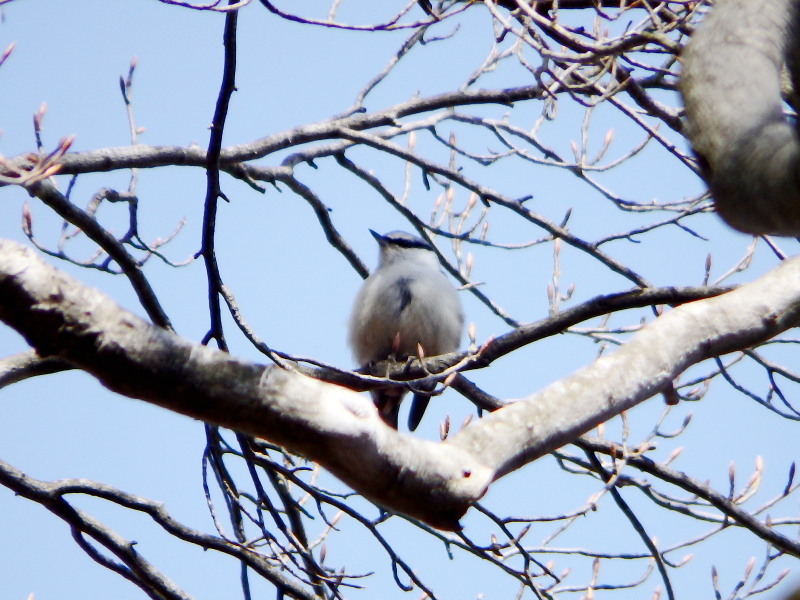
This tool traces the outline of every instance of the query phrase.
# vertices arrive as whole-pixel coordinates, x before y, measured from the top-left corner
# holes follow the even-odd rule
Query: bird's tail
[[[371,391],[373,401],[376,406],[383,421],[392,428],[398,429],[399,409],[407,390],[400,386],[393,386]],[[408,419],[408,429],[413,432],[418,426],[430,401],[430,394],[435,388],[435,383],[423,386],[415,386],[416,392],[413,396]]]
[[[399,408],[403,398],[408,391],[399,386],[392,386],[382,389],[372,390],[371,394],[373,401],[377,408],[381,418],[386,424],[395,429],[398,429],[398,420]]]
[[[414,431],[420,423],[431,397],[427,392],[431,392],[435,389],[436,383],[423,386],[416,386],[417,391],[413,396],[408,419],[408,427],[410,431]]]

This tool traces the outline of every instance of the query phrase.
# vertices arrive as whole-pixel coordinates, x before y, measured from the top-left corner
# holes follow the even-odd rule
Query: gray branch
[[[787,260],[762,278],[728,293],[674,308],[645,327],[623,347],[530,397],[500,409],[439,444],[402,435],[384,425],[367,397],[278,367],[254,364],[188,341],[128,313],[98,291],[85,286],[43,262],[33,251],[13,242],[0,240],[0,319],[21,333],[40,355],[60,358],[98,378],[109,389],[195,418],[271,441],[317,462],[372,501],[444,529],[458,529],[458,520],[484,492],[492,481],[574,439],[601,423],[666,388],[684,369],[704,359],[751,346],[796,325],[800,317],[800,259]]]
[[[683,53],[683,71],[681,85],[688,123],[686,131],[693,148],[700,159],[719,214],[732,226],[742,232],[800,236],[800,145],[796,129],[783,115],[781,71],[786,60],[796,80],[800,40],[797,34],[798,3],[791,0],[772,0],[768,2],[753,2],[749,0],[728,0],[719,2],[689,42]]]
[[[134,547],[134,543],[126,540],[86,513],[73,507],[64,497],[70,494],[83,494],[105,499],[121,506],[147,514],[166,531],[183,541],[199,546],[206,550],[211,549],[240,559],[290,597],[307,600],[318,597],[303,589],[270,564],[265,558],[248,547],[197,531],[182,524],[166,511],[162,504],[119,490],[109,485],[82,479],[72,479],[48,482],[35,479],[23,473],[4,461],[0,460],[0,482],[16,493],[40,504],[68,523],[75,531],[88,535],[110,550],[123,563],[127,570],[120,564],[115,570],[141,587],[152,597],[190,599],[164,576],[155,570]],[[164,592],[163,596],[154,596],[153,590]],[[148,574],[146,578],[139,573]]]
[[[70,364],[55,358],[42,358],[35,351],[31,350],[0,359],[0,388],[37,376],[46,375],[72,369]]]

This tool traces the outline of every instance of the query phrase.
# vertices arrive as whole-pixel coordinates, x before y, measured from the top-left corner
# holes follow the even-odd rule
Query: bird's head
[[[380,265],[384,266],[399,260],[411,260],[438,265],[438,260],[432,246],[423,239],[402,231],[393,231],[383,235],[371,230],[369,231],[378,243],[380,248],[379,261]]]

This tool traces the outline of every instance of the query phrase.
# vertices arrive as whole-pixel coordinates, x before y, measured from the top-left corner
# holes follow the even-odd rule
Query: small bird
[[[382,235],[370,230],[379,245],[379,259],[377,268],[364,282],[355,299],[349,323],[349,343],[358,364],[362,366],[391,358],[397,361],[418,356],[418,344],[426,357],[449,353],[458,349],[464,323],[462,307],[456,290],[441,270],[437,257],[430,245],[422,239],[401,231],[395,231]],[[397,429],[399,406],[407,390],[400,386],[392,386],[370,392],[382,418],[389,425]],[[408,424],[410,430],[416,430],[430,399],[429,394],[415,393],[409,415]],[[435,386],[420,391],[432,391]]]

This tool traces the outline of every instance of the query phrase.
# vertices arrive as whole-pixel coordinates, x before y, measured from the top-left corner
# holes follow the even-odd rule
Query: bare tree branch
[[[138,586],[154,600],[191,600],[189,596],[156,569],[134,549],[134,544],[82,511],[76,509],[62,498],[58,484],[48,484],[31,478],[0,460],[0,482],[20,495],[41,504],[57,516],[69,524],[77,542],[93,559],[118,573]],[[90,537],[111,552],[121,563],[116,562],[104,555],[87,541],[84,536]]]
[[[101,227],[93,217],[70,202],[47,180],[30,184],[27,188],[32,195],[37,197],[67,221],[79,228],[109,254],[118,264],[130,281],[143,307],[154,323],[167,329],[172,329],[170,321],[163,309],[155,293],[143,273],[140,266],[130,255],[119,241],[105,229]]]
[[[660,464],[644,456],[625,454],[626,463],[644,472],[652,474],[663,480],[681,488],[706,500],[721,512],[769,543],[781,551],[800,558],[800,542],[783,535],[767,523],[762,522],[730,499],[710,486],[666,465]],[[587,452],[596,451],[622,458],[623,456],[618,446],[593,438],[583,437],[573,442]]]
[[[31,478],[0,459],[0,482],[18,494],[39,503],[69,524],[79,534],[87,534],[105,546],[121,560],[129,570],[122,573],[157,600],[164,598],[189,598],[157,571],[134,549],[132,542],[127,541],[85,513],[71,506],[63,497],[69,494],[84,494],[105,499],[121,506],[146,513],[163,528],[180,539],[206,549],[210,549],[239,558],[291,597],[306,600],[319,597],[308,592],[283,575],[256,552],[243,546],[192,529],[176,521],[161,504],[121,491],[106,484],[84,480],[63,480],[49,483]],[[163,592],[163,596],[152,596],[150,586]]]
[[[790,68],[795,70],[794,81],[799,79],[798,5],[790,0],[756,3],[745,0],[728,0],[718,4],[692,38],[683,53],[683,72],[681,84],[688,123],[687,132],[693,148],[703,163],[704,171],[720,214],[733,227],[746,232],[797,236],[800,232],[800,144],[795,126],[783,115],[781,71],[788,54]]]
[[[32,349],[0,358],[0,387],[64,369],[82,369],[111,390],[206,421],[201,481],[212,523],[208,534],[184,528],[156,504],[104,485],[75,479],[48,483],[18,477],[0,462],[0,483],[49,508],[60,509],[87,494],[151,516],[168,539],[214,550],[239,563],[243,599],[249,600],[259,576],[281,596],[342,600],[380,565],[399,589],[434,599],[443,596],[429,553],[403,546],[409,533],[440,549],[442,558],[479,561],[519,595],[544,599],[634,588],[644,597],[681,596],[691,551],[735,529],[765,551],[731,579],[728,557],[711,576],[715,595],[746,600],[776,586],[787,574],[777,566],[798,555],[795,469],[766,451],[746,482],[737,480],[734,463],[718,490],[706,483],[707,467],[677,471],[679,436],[690,437],[691,403],[730,394],[787,428],[796,425],[799,339],[785,331],[799,321],[800,286],[793,242],[720,235],[708,191],[695,180],[701,168],[722,213],[727,210],[721,192],[727,184],[748,211],[739,227],[795,227],[760,199],[796,174],[750,175],[760,157],[774,169],[793,169],[795,88],[799,62],[792,2],[601,0],[403,0],[366,6],[356,0],[298,3],[288,0],[161,0],[160,11],[196,9],[225,28],[218,94],[184,96],[182,105],[215,102],[209,144],[176,146],[171,127],[158,133],[167,146],[149,145],[131,104],[135,59],[120,80],[131,145],[70,152],[68,132],[51,152],[43,126],[45,104],[33,116],[33,153],[16,147],[11,159],[0,156],[0,187],[21,186],[22,231],[35,250],[0,241],[0,319],[21,333]],[[350,236],[384,217],[431,243],[443,268],[461,283],[471,317],[468,351],[404,362],[386,361],[354,370],[286,350],[282,316],[304,284],[297,276],[317,266],[316,240],[345,259],[338,267],[366,276],[369,269]],[[308,47],[337,35],[358,49],[334,66],[350,102],[333,107],[327,94],[303,98],[317,114],[334,116],[313,123],[284,125],[242,138],[243,113],[274,67],[235,71],[237,10],[245,8]],[[421,441],[383,427],[370,400],[348,391],[425,384],[455,389],[489,417],[450,422],[465,406],[441,403],[440,443]],[[186,596],[88,515],[64,510],[77,544],[98,563],[135,583],[154,599]],[[181,313],[203,344],[176,337],[161,306],[175,291],[162,270],[180,264],[164,246],[174,240],[207,266],[182,273],[188,289],[207,289],[206,317]],[[149,324],[33,257],[37,252],[79,268],[126,277],[146,311]],[[269,219],[302,202],[312,209],[290,242],[301,269],[283,270],[284,232],[269,238],[253,221],[254,190],[267,196]],[[241,253],[229,260],[242,235],[259,236],[244,252],[256,263],[269,262],[269,311],[238,282]],[[558,502],[538,490],[517,496],[519,480],[495,481],[549,451],[552,458],[530,467],[560,478]],[[614,499],[641,538],[591,535],[614,517]],[[145,242],[141,235],[177,206],[188,211],[172,234]],[[378,63],[358,84],[349,58],[368,48]],[[227,342],[266,354],[269,367],[229,356]],[[344,307],[314,298],[314,317],[330,318]],[[574,373],[539,390],[544,366]],[[687,121],[677,93],[684,57],[687,64]],[[0,56],[4,70],[27,57],[9,47]],[[223,147],[223,131],[235,116],[238,143]],[[52,64],[45,59],[27,67],[47,81]],[[313,62],[294,64],[300,80],[315,77]],[[664,398],[632,414],[621,412],[658,393]],[[782,261],[782,266],[751,284],[747,275]],[[277,109],[293,79],[268,94]],[[112,182],[126,178],[103,172],[131,169],[126,192]],[[641,438],[642,418],[654,410],[661,415]],[[348,551],[354,535],[368,543],[358,557]],[[206,177],[205,201],[192,190],[198,175]],[[522,401],[493,396],[508,383]],[[493,485],[512,494],[477,501]],[[189,202],[163,190],[185,183]],[[687,533],[667,531],[666,519],[678,519]],[[694,560],[709,566],[717,557],[699,551]],[[713,5],[707,26],[683,48]],[[239,331],[221,314],[221,295]],[[143,58],[144,77],[161,77]],[[244,103],[229,104],[238,82]],[[192,238],[202,218],[200,253]],[[691,133],[697,160],[684,149]],[[4,125],[16,140],[17,119]],[[581,435],[597,425],[598,438]],[[341,53],[348,43],[324,51]]]
[[[6,240],[0,244],[0,318],[23,334],[40,354],[58,356],[96,376],[110,389],[181,413],[274,442],[317,461],[370,499],[445,529],[453,529],[468,506],[483,494],[489,482],[568,442],[603,421],[662,390],[692,363],[762,341],[796,324],[800,310],[800,260],[787,261],[757,281],[724,295],[675,308],[649,325],[617,351],[527,399],[499,410],[440,444],[411,439],[382,425],[371,402],[355,394],[278,368],[255,365],[194,345],[128,314],[98,292],[86,288],[48,266],[24,248]]]
[[[0,389],[11,384],[33,377],[50,374],[72,369],[70,364],[55,358],[43,358],[33,351],[28,351],[0,359]]]

